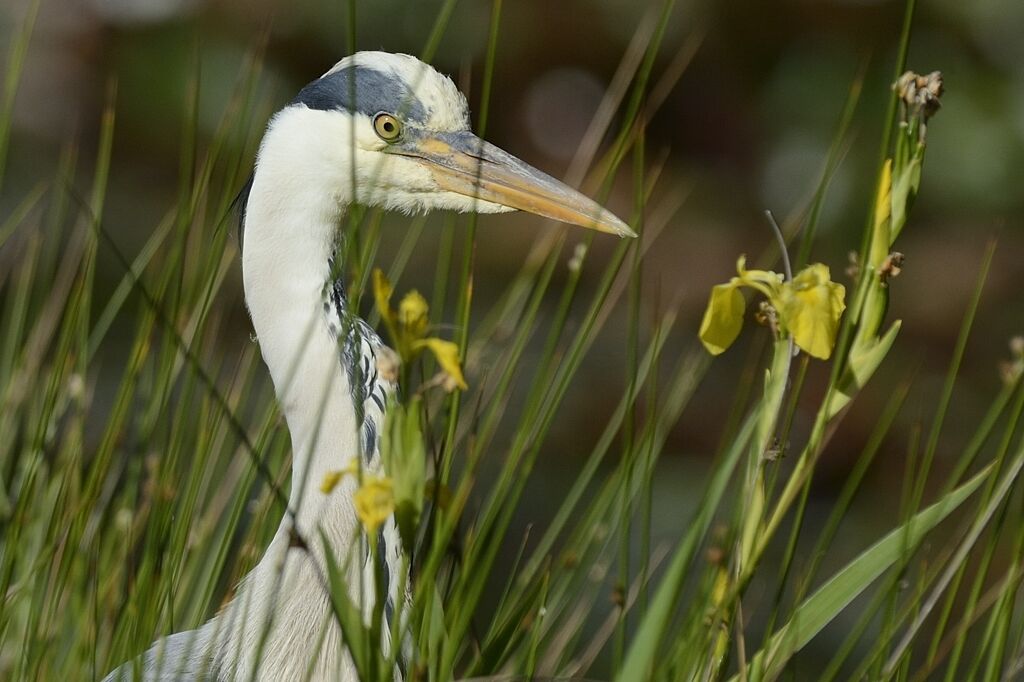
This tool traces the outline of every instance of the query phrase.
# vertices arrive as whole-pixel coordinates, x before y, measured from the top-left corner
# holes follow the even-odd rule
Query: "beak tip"
[[[622,238],[636,238],[638,235],[628,224],[614,216],[610,216],[610,218],[607,222],[611,232]]]

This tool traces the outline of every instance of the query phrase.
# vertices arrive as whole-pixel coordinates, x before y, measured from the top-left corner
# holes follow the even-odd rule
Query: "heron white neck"
[[[329,600],[317,584],[324,570],[320,533],[340,555],[358,539],[358,523],[344,488],[327,497],[318,489],[326,473],[343,467],[351,457],[358,456],[358,426],[346,372],[340,363],[337,342],[328,331],[324,308],[324,287],[332,275],[329,264],[342,208],[340,200],[329,188],[339,182],[325,155],[321,164],[308,153],[316,145],[296,144],[296,136],[310,134],[300,130],[283,135],[273,125],[264,140],[247,206],[244,231],[243,274],[246,300],[264,360],[270,370],[277,397],[291,433],[293,458],[289,505],[295,520],[286,516],[265,555],[243,583],[232,605],[220,615],[221,625],[228,625],[220,658],[232,662],[236,651],[256,651],[268,615],[272,614],[273,625],[259,665],[260,679],[275,679],[275,674],[302,669],[312,660],[333,679],[347,664],[336,627],[329,624]],[[310,554],[289,547],[291,523],[308,542]],[[230,663],[239,679],[247,679],[255,660]]]
[[[324,313],[324,288],[331,275],[329,262],[338,215],[327,207],[294,206],[294,211],[272,206],[257,193],[263,184],[275,181],[261,171],[257,172],[247,214],[243,272],[246,300],[262,354],[271,374],[279,403],[288,423],[293,445],[293,474],[292,501],[297,503],[303,479],[319,482],[318,471],[306,467],[338,469],[352,453],[338,451],[339,435],[347,433],[357,434],[357,427],[346,375],[339,361],[337,342],[329,333]],[[334,451],[333,461],[319,461],[326,450]]]
[[[324,287],[332,278],[330,264],[344,200],[338,193],[345,184],[344,171],[335,154],[317,136],[318,129],[305,124],[301,118],[278,115],[263,140],[245,214],[243,268],[245,296],[261,351],[271,374],[279,403],[287,420],[293,443],[293,503],[304,493],[301,482],[317,486],[326,470],[339,468],[355,451],[341,448],[349,436],[356,442],[357,426],[346,375],[339,362],[338,346],[327,328],[324,307]]]

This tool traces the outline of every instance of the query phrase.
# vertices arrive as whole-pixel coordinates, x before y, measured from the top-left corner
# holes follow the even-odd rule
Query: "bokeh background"
[[[771,208],[785,225],[800,220],[819,180],[850,89],[862,77],[863,91],[823,208],[814,259],[827,262],[840,282],[868,212],[904,3],[889,0],[679,1],[653,74],[655,81],[685,66],[647,128],[648,161],[663,166],[651,206],[681,202],[644,268],[645,305],[650,312],[678,300],[681,316],[669,353],[692,348],[709,287],[732,276],[737,254],[762,254],[773,239],[761,212]],[[942,70],[947,86],[942,109],[930,125],[922,191],[899,247],[907,263],[893,286],[891,315],[905,321],[896,349],[846,420],[819,466],[809,519],[823,517],[894,386],[913,376],[912,397],[873,467],[835,553],[838,566],[893,524],[910,435],[929,420],[988,241],[998,240],[996,255],[935,465],[942,470],[1001,383],[998,368],[1011,337],[1024,332],[1024,6],[1019,0],[923,0],[918,5],[908,65],[919,72]],[[262,50],[263,65],[251,120],[254,131],[301,87],[349,51],[349,2],[337,0],[43,0],[15,107],[14,128],[0,217],[38,181],[52,177],[60,149],[77,139],[84,168],[89,168],[110,83],[115,82],[117,126],[105,222],[127,253],[133,252],[177,199],[187,83],[200,77],[199,146],[212,135],[250,54]],[[555,175],[564,174],[628,44],[655,3],[644,0],[509,0],[504,5],[487,133],[490,140]],[[755,333],[750,325],[737,346],[715,363],[669,442],[655,499],[656,541],[676,539],[741,383]],[[520,523],[543,523],[571,476],[624,387],[624,324],[618,320],[592,351],[536,471]],[[440,0],[366,0],[356,3],[356,47],[420,53],[441,5]],[[482,0],[461,0],[432,62],[467,90],[474,111],[481,110],[478,97],[492,3]],[[504,216],[483,219],[478,245],[477,294],[482,309],[520,265],[540,226],[536,221]],[[28,2],[0,2],[0,60],[6,58]],[[402,285],[429,289],[433,275],[432,250],[424,247],[414,257]],[[226,349],[249,339],[238,271],[225,294],[237,298],[237,338],[224,338]],[[614,211],[630,213],[628,169],[608,200]],[[398,243],[405,221],[386,222],[382,258]],[[111,258],[97,285],[113,287],[123,273]],[[0,267],[10,267],[11,249],[0,255]],[[611,247],[598,240],[596,259]]]

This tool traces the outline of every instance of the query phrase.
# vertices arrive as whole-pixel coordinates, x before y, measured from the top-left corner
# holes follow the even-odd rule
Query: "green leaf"
[[[721,354],[733,343],[741,331],[745,306],[745,301],[735,282],[714,286],[700,327],[699,336],[706,349],[713,355]]]
[[[440,660],[442,646],[447,642],[447,632],[445,628],[445,617],[444,606],[441,600],[439,590],[433,590],[428,597],[433,603],[433,607],[430,612],[430,617],[428,627],[427,645],[428,653],[428,660],[433,661]]]
[[[892,212],[890,240],[890,247],[895,241],[906,222],[908,212],[920,186],[922,165],[920,157],[915,157],[900,172],[893,183],[892,190]]]
[[[392,479],[395,504],[395,515],[406,552],[412,552],[423,507],[427,457],[423,437],[420,398],[415,396],[407,408],[394,399],[389,400],[385,426],[381,442],[382,464],[387,475]]]
[[[828,419],[831,419],[850,402],[858,390],[865,385],[889,352],[901,327],[901,320],[896,320],[884,336],[876,340],[869,341],[867,349],[854,347],[851,351],[848,365],[830,401],[828,408]]]
[[[344,642],[359,674],[359,679],[370,679],[370,655],[376,655],[372,651],[369,635],[370,631],[363,622],[359,608],[351,600],[346,579],[334,555],[336,548],[332,547],[321,529],[320,534],[325,556],[330,590],[330,599],[335,618],[341,628]]]
[[[905,524],[895,529],[845,567],[799,606],[787,624],[771,637],[766,647],[755,655],[750,663],[751,668],[765,670],[764,677],[770,679],[778,675],[791,656],[810,641],[877,578],[904,556],[907,547],[914,546],[931,530],[949,515],[987,479],[991,472],[991,467],[987,467],[970,480],[912,518]]]

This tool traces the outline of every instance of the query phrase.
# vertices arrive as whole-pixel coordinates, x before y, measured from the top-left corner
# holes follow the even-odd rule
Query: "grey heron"
[[[412,56],[377,52],[360,52],[345,58],[303,90],[270,120],[259,149],[252,178],[242,196],[242,264],[245,298],[260,347],[291,435],[293,459],[289,509],[261,560],[239,585],[233,599],[202,627],[158,640],[145,654],[113,671],[106,680],[129,679],[140,669],[145,680],[298,680],[310,669],[315,680],[356,680],[356,672],[345,651],[340,628],[332,621],[329,598],[317,577],[324,567],[323,547],[314,541],[299,552],[290,541],[297,533],[310,539],[323,535],[342,558],[359,540],[362,530],[348,495],[323,495],[318,488],[325,475],[362,456],[361,467],[380,470],[378,436],[393,383],[376,370],[376,358],[384,343],[364,321],[351,322],[344,282],[335,269],[341,218],[353,202],[408,213],[439,209],[493,213],[520,210],[622,236],[636,236],[626,224],[587,197],[472,134],[466,100],[450,79]],[[382,557],[393,578],[401,563],[394,519],[382,527]],[[376,556],[349,563],[349,586],[359,586],[359,572],[371,571]],[[375,595],[351,594],[369,615]],[[397,601],[397,579],[392,579],[388,599]]]

